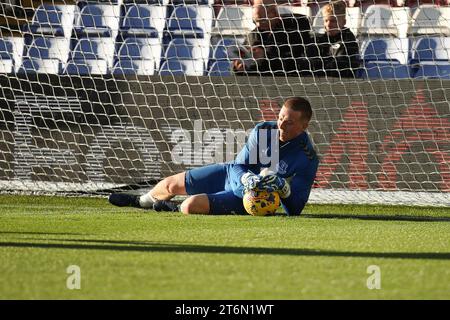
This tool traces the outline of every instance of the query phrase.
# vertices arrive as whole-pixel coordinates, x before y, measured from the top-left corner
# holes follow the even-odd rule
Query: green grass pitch
[[[181,214],[159,213],[129,208],[119,208],[109,205],[106,199],[20,196],[2,195],[0,199],[0,299],[450,299],[450,209],[370,206],[340,206],[308,205],[301,218],[234,216],[185,216]],[[66,272],[69,265],[80,266],[80,289],[67,289],[67,279],[74,275]],[[373,265],[380,268],[381,289],[368,289],[367,282],[371,283],[375,274],[368,272],[368,267]]]

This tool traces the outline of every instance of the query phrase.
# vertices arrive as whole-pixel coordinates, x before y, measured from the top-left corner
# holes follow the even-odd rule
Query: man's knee
[[[184,214],[191,214],[193,204],[193,202],[191,198],[193,197],[189,197],[182,202],[180,206],[180,211]]]
[[[194,195],[189,197],[184,200],[180,206],[180,209],[183,214],[209,214],[209,201],[207,195],[202,194],[200,195]]]
[[[163,181],[165,187],[167,192],[172,195],[180,195],[185,194],[185,175],[186,174],[183,173],[165,178]]]

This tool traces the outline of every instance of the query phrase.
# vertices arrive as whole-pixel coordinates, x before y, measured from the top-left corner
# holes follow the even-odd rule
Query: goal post
[[[4,49],[12,48],[10,55],[2,54],[0,78],[0,192],[27,193],[66,193],[103,195],[112,190],[127,190],[150,187],[164,177],[195,167],[233,159],[244,143],[249,131],[257,122],[275,120],[283,100],[292,96],[306,97],[311,103],[314,114],[308,129],[320,158],[320,165],[310,199],[310,203],[335,203],[394,204],[428,206],[450,206],[450,81],[443,78],[353,79],[301,76],[258,76],[214,75],[209,73],[213,60],[212,55],[215,48],[213,23],[205,35],[209,42],[203,75],[190,75],[173,71],[163,72],[164,52],[159,65],[140,61],[133,73],[114,73],[115,68],[122,54],[121,24],[130,7],[128,2],[94,2],[104,6],[119,6],[107,14],[119,15],[115,21],[117,30],[104,37],[95,36],[95,41],[85,40],[92,46],[101,45],[111,53],[95,60],[95,72],[84,72],[80,65],[74,69],[67,69],[77,56],[93,57],[81,40],[93,38],[76,35],[76,24],[67,35],[67,24],[50,36],[19,28],[6,38]],[[170,45],[166,41],[170,16],[175,7],[159,1],[155,6],[168,10],[161,37],[153,42],[152,36],[142,37],[144,49],[157,46],[163,53]],[[66,21],[75,21],[85,7],[70,1],[64,8],[64,1],[43,1],[63,7]],[[40,63],[44,69],[24,70],[25,61]],[[210,7],[213,21],[219,17],[214,4],[206,2],[201,6]],[[34,50],[49,54],[48,58],[32,56]],[[15,15],[9,6],[2,15]],[[60,39],[55,43],[36,38]],[[104,38],[114,39],[112,48]],[[52,45],[60,49],[51,52]]]

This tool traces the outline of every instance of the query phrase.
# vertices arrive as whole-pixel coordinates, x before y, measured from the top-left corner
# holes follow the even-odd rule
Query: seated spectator
[[[253,17],[256,27],[248,36],[244,44],[247,49],[247,60],[239,59],[234,60],[232,65],[234,73],[241,74],[276,75],[285,75],[287,74],[298,75],[298,69],[296,63],[296,58],[301,57],[305,57],[305,45],[311,42],[310,34],[311,28],[308,18],[303,15],[280,15],[277,8],[275,0],[253,0]]]
[[[325,34],[321,35],[316,35],[316,44],[308,46],[308,59],[314,76],[325,76],[343,78],[350,78],[355,77],[360,65],[359,47],[355,36],[349,29],[345,27],[346,21],[346,2],[341,0],[331,2],[323,7],[323,17],[325,30]]]

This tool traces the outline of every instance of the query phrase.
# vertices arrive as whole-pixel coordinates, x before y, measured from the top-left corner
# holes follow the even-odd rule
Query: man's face
[[[276,8],[272,5],[265,5],[260,1],[255,1],[253,7],[253,19],[256,26],[258,30],[263,31],[267,31],[271,29],[271,20],[272,20],[277,17],[276,16]]]
[[[291,140],[295,138],[299,135],[304,132],[308,126],[308,122],[302,118],[302,112],[293,110],[289,108],[283,106],[279,114],[277,123],[279,131],[279,137],[280,141],[285,142]]]
[[[334,15],[329,14],[325,14],[324,17],[324,26],[326,31],[329,36],[333,36],[337,35],[340,31],[344,27],[346,23],[346,19],[345,15],[341,15],[337,17]]]

